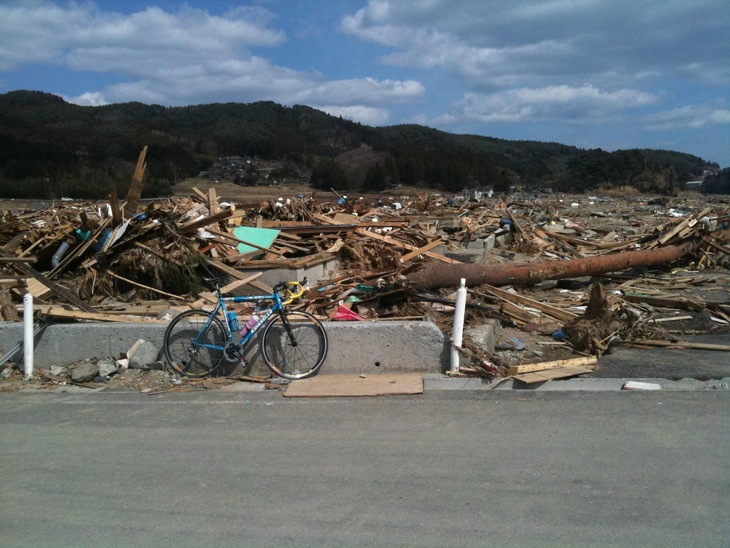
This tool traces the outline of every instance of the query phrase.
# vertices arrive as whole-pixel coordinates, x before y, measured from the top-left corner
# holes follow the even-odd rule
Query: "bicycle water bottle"
[[[248,334],[255,327],[259,321],[259,317],[255,312],[242,328],[240,332],[241,335],[244,336]]]
[[[227,318],[230,328],[232,332],[236,332],[239,328],[237,319],[236,314],[234,311],[228,311],[227,314]]]

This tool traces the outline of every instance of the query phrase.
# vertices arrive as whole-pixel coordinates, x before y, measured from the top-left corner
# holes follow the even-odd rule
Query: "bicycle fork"
[[[284,312],[281,313],[282,322],[286,330],[290,342],[292,347],[296,347],[298,344],[295,338],[289,322]]]

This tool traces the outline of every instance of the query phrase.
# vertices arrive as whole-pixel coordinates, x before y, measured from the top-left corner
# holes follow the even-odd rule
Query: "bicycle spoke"
[[[166,358],[171,367],[180,374],[191,377],[204,377],[209,375],[219,366],[223,359],[223,350],[227,337],[226,332],[221,321],[216,316],[208,323],[209,313],[203,310],[191,310],[182,313],[172,320],[165,333],[163,344]]]
[[[291,332],[291,337],[280,315],[275,316],[265,328],[262,340],[262,353],[265,361],[269,367],[276,375],[290,379],[296,379],[305,378],[313,375],[318,371],[325,359],[328,348],[327,336],[323,326],[315,317],[300,311],[287,311],[286,315]]]

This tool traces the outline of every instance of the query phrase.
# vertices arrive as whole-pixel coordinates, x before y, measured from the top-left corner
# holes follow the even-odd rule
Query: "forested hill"
[[[626,150],[609,153],[601,150],[585,150],[556,143],[505,140],[471,135],[456,135],[417,125],[371,127],[338,118],[306,106],[285,107],[272,102],[211,104],[181,107],[166,107],[135,102],[94,107],[75,106],[56,96],[42,92],[16,91],[0,95],[0,197],[59,197],[96,198],[106,196],[112,184],[124,192],[140,150],[148,145],[148,195],[169,195],[175,181],[204,172],[217,173],[241,185],[265,182],[263,166],[279,180],[296,179],[309,180],[315,187],[379,191],[394,183],[457,192],[465,188],[491,187],[501,191],[516,185],[530,188],[551,187],[556,190],[585,191],[614,186],[633,186],[642,191],[672,193],[685,181],[700,178],[705,171],[720,167],[690,154],[659,150]],[[224,170],[220,158],[240,157],[243,161],[236,171]]]

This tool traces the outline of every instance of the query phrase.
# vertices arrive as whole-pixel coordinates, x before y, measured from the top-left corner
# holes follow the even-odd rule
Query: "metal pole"
[[[461,278],[459,287],[457,293],[455,305],[453,329],[452,337],[453,339],[451,351],[451,363],[450,372],[459,372],[459,351],[462,345],[466,298],[466,282],[465,278]]]
[[[31,293],[26,293],[23,298],[24,304],[24,377],[27,381],[33,377],[33,357],[34,343],[33,320],[33,297]]]

